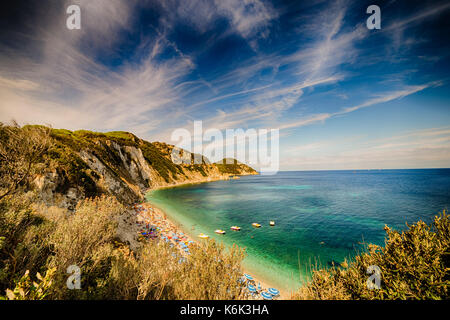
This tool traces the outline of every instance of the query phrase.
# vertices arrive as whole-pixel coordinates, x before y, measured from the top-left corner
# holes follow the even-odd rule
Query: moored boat
[[[262,226],[258,223],[252,223],[252,226],[256,228],[258,228]]]
[[[231,229],[235,231],[240,231],[241,228],[237,226],[232,226]]]
[[[216,232],[214,233],[221,234],[225,234],[226,232],[224,230],[218,229],[214,231]]]
[[[204,239],[208,239],[209,237],[209,236],[202,233],[198,235],[198,237]]]
[[[274,221],[270,221],[270,226],[275,226],[275,222]]]

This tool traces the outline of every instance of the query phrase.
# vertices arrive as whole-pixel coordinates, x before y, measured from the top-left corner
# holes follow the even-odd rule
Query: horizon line
[[[279,170],[275,172],[281,172],[301,172],[322,171],[371,171],[392,170],[446,170],[450,169],[450,167],[430,167],[426,168],[385,168],[379,169],[381,168],[371,169],[320,169],[300,170]],[[261,172],[257,170],[258,174],[259,173]]]

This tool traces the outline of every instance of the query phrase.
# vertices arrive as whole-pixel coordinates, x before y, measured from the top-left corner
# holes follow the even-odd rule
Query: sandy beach
[[[186,256],[189,254],[189,248],[202,240],[192,235],[192,230],[185,230],[178,224],[171,220],[163,210],[150,202],[143,202],[145,203],[135,204],[130,207],[130,212],[134,217],[136,227],[133,231],[138,233],[137,238],[141,241],[146,239],[150,241],[154,239],[160,239],[172,243],[175,247],[179,249],[182,254]],[[252,275],[255,281],[256,286],[260,285],[262,292],[269,288],[277,288],[275,284],[270,284],[259,277],[257,278]],[[291,296],[290,293],[280,290],[280,295],[276,299],[287,299]],[[243,269],[243,273],[252,274],[247,270]],[[257,295],[258,299],[263,299],[258,295]]]

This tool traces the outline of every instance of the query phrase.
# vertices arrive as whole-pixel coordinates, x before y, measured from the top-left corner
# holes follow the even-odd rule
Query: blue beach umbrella
[[[253,285],[249,284],[248,283],[247,288],[252,291],[256,291],[256,289]]]
[[[278,290],[274,288],[270,288],[269,287],[268,292],[274,296],[280,295],[279,294],[279,290]]]
[[[261,292],[260,294],[263,298],[265,300],[272,300],[272,295],[267,292]]]
[[[249,292],[253,294],[254,293],[256,293],[256,288],[252,287],[253,288],[248,287]]]
[[[253,280],[253,277],[251,275],[245,274],[244,275],[247,280]]]

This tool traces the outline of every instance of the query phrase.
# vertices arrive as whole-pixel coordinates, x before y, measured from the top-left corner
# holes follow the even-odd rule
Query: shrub
[[[191,249],[191,254],[185,263],[181,263],[181,270],[178,274],[177,280],[174,286],[174,292],[176,299],[218,300],[243,299],[245,294],[244,287],[237,281],[242,277],[241,264],[244,257],[244,251],[234,245],[227,253],[224,247],[224,245],[211,240]]]
[[[36,275],[37,281],[32,281],[29,275],[29,271],[27,270],[22,278],[18,282],[14,290],[6,289],[6,298],[10,300],[41,300],[45,299],[48,295],[50,290],[55,269],[49,269],[43,278],[38,272]]]
[[[12,195],[22,189],[30,176],[42,170],[42,167],[37,165],[42,159],[43,154],[48,150],[51,145],[50,132],[50,128],[39,126],[28,126],[21,128],[15,122],[10,127],[0,122],[0,191],[0,200],[5,197]]]
[[[27,195],[16,195],[12,198],[4,198],[0,203],[0,292],[4,292],[6,288],[13,286],[16,281],[29,269],[33,274],[39,271],[43,271],[46,269],[40,269],[44,266],[49,253],[49,247],[47,241],[47,234],[52,233],[53,225],[35,212],[30,205],[32,199],[29,199]]]
[[[52,256],[48,266],[56,268],[55,283],[52,295],[57,298],[80,298],[89,293],[94,299],[98,293],[96,289],[100,289],[99,282],[107,274],[110,267],[110,260],[117,228],[117,217],[125,209],[115,198],[102,196],[104,197],[92,199],[86,199],[79,202],[76,208],[75,213],[63,218],[57,222],[55,230],[50,236],[50,243],[52,247]],[[82,286],[86,289],[82,291],[76,290],[67,290],[66,283],[67,275],[66,270],[71,265],[75,265],[82,269]]]
[[[237,281],[242,275],[240,265],[244,252],[235,246],[229,252],[225,252],[224,247],[211,240],[204,244],[191,248],[191,254],[187,257],[182,256],[178,250],[171,247],[165,242],[146,242],[136,256],[126,250],[116,250],[108,282],[115,289],[114,297],[122,299],[149,299],[154,300],[165,299],[182,299],[186,300],[197,299],[201,300],[224,299],[239,299],[244,297],[244,287]]]
[[[335,267],[328,270],[314,270],[312,281],[293,297],[299,299],[414,299],[449,299],[448,289],[450,282],[450,262],[449,258],[450,232],[450,224],[449,217],[445,212],[435,217],[434,222],[429,226],[422,221],[418,222],[402,232],[395,231],[386,226],[385,229],[387,236],[384,247],[369,244],[367,251],[355,257],[352,263],[344,262],[342,268]],[[367,268],[372,265],[378,266],[381,271],[381,289],[368,289],[367,284],[368,277]]]

